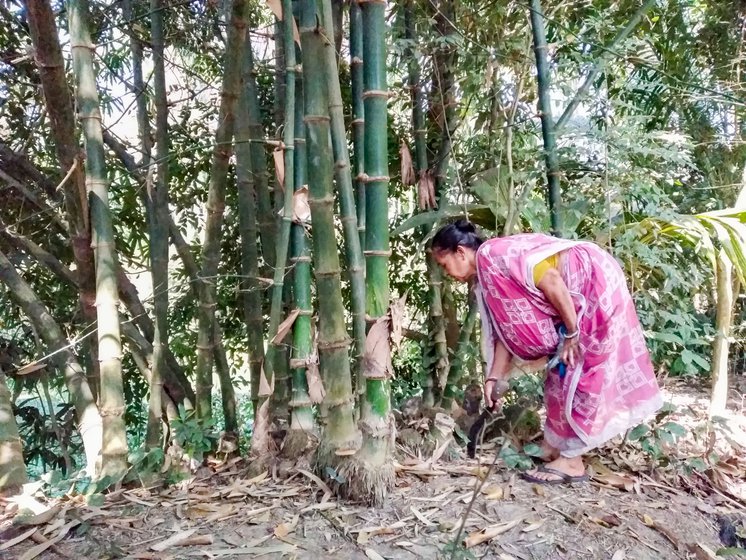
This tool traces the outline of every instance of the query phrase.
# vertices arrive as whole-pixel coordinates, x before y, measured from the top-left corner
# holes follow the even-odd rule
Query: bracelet
[[[565,333],[563,336],[564,336],[564,339],[570,339],[577,338],[579,335],[579,329],[576,329],[574,333],[570,334]]]

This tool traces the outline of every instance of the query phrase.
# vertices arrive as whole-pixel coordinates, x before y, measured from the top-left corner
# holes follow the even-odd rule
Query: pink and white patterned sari
[[[613,257],[593,243],[564,240],[541,234],[521,234],[487,241],[477,250],[478,298],[481,313],[483,348],[490,368],[495,341],[500,339],[511,354],[523,360],[534,360],[555,354],[559,341],[558,330],[561,320],[556,310],[534,284],[533,269],[542,260],[559,253],[559,271],[569,290],[578,315],[580,359],[574,368],[568,368],[562,379],[556,369],[547,372],[544,392],[547,417],[544,439],[567,457],[578,456],[598,446],[642,421],[661,407],[662,400],[639,321],[621,269]]]

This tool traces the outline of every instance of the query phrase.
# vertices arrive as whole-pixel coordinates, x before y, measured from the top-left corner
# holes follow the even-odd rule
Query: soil
[[[241,458],[200,470],[192,480],[165,488],[120,489],[109,494],[101,507],[86,505],[80,496],[45,502],[54,508],[21,524],[15,514],[26,507],[20,498],[5,499],[5,516],[0,515],[0,543],[30,535],[0,552],[0,559],[69,558],[87,559],[288,558],[320,560],[323,556],[344,559],[416,558],[575,559],[715,559],[714,552],[725,546],[719,535],[726,518],[742,529],[744,473],[739,457],[725,456],[705,474],[682,477],[680,469],[640,464],[639,454],[627,445],[615,445],[590,458],[591,482],[572,486],[537,486],[524,481],[498,459],[493,468],[494,450],[483,450],[481,458],[431,462],[415,457],[399,456],[396,486],[380,510],[336,499],[324,482],[305,469],[283,467],[250,479],[247,462]],[[697,393],[679,407],[686,417],[700,418],[702,405]],[[733,413],[733,422],[737,424],[736,439],[745,421]],[[685,392],[677,389],[674,394],[680,399]],[[36,494],[36,505],[45,499]],[[463,548],[464,539],[473,546]]]

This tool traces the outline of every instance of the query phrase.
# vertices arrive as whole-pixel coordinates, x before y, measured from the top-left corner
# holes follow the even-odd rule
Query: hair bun
[[[476,228],[474,224],[467,219],[461,218],[454,223],[454,225],[460,232],[467,233],[476,233]]]

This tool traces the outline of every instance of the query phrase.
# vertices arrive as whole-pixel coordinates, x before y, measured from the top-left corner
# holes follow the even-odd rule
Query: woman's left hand
[[[571,368],[575,366],[578,361],[580,356],[579,337],[575,336],[576,337],[564,339],[562,351],[560,357],[561,361],[569,367]]]

